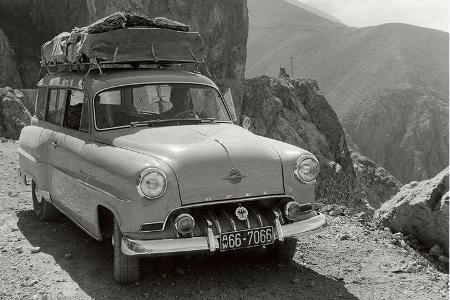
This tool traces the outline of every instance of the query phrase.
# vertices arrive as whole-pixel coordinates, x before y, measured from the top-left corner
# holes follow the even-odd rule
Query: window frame
[[[67,101],[67,95],[68,95],[67,91],[67,87],[55,86],[48,86],[47,89],[47,94],[46,105],[45,116],[44,121],[48,123],[52,124],[56,126],[64,127],[65,117]],[[66,92],[66,96],[64,106],[63,116],[61,124],[57,124],[53,122],[48,121],[47,116],[48,118],[48,114],[50,101],[51,92],[52,90],[56,90],[57,91],[57,95],[56,97],[59,102],[60,92],[60,90],[65,90]]]
[[[105,88],[97,90],[94,94],[91,99],[91,103],[90,108],[92,112],[93,116],[93,124],[92,128],[99,132],[118,129],[129,128],[129,125],[118,126],[109,128],[105,128],[99,129],[97,126],[96,116],[95,109],[95,99],[99,93],[112,89],[125,87],[130,86],[148,85],[179,84],[188,84],[193,85],[204,86],[212,88],[216,90],[225,108],[227,114],[230,120],[231,121],[222,121],[225,123],[234,124],[230,111],[224,99],[222,94],[216,86],[210,84],[204,83],[189,82],[183,81],[184,82],[178,81],[158,81],[154,82],[130,83],[127,84],[115,85]]]
[[[62,127],[77,132],[89,133],[90,131],[89,103],[89,99],[88,95],[84,90],[71,87],[67,87],[67,93],[65,109],[64,114],[64,118]],[[82,111],[80,117],[80,126],[81,124],[81,120],[83,116],[83,109],[87,110],[86,115],[87,113],[87,130],[83,130],[79,128],[78,130],[73,128],[67,127],[67,116],[68,106],[70,105],[70,101],[69,94],[70,96],[70,91],[77,91],[82,93],[83,95],[83,102]]]
[[[46,117],[48,101],[48,94],[49,88],[46,86],[38,86],[37,88],[37,92],[36,97],[34,111],[33,117],[41,121],[45,121]],[[38,100],[42,97],[44,102],[42,111],[43,115],[42,119],[38,117],[37,112],[38,105],[39,101]]]

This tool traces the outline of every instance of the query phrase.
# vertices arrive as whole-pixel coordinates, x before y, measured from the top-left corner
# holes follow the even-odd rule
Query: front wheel
[[[32,195],[33,207],[35,215],[37,216],[40,221],[48,221],[56,218],[59,216],[59,212],[52,204],[45,200],[41,193],[37,187],[35,182],[33,179],[32,184]]]
[[[286,238],[281,242],[282,241],[277,241],[268,249],[269,253],[268,252],[269,256],[270,257],[276,260],[284,262],[290,262],[293,258],[295,254],[297,246],[297,239],[295,238]]]
[[[128,256],[122,253],[121,246],[123,236],[118,223],[114,217],[114,232],[113,236],[114,252],[114,276],[115,280],[119,283],[132,283],[138,281],[140,277],[140,269],[139,258],[135,256]]]

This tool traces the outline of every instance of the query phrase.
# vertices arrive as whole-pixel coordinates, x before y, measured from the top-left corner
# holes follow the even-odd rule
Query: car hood
[[[209,201],[278,194],[284,194],[282,167],[278,152],[260,137],[236,125],[219,123],[215,124],[158,127],[152,128],[142,127],[103,132],[95,139],[100,142],[146,154],[164,161],[173,169],[176,175],[181,199],[183,205]]]

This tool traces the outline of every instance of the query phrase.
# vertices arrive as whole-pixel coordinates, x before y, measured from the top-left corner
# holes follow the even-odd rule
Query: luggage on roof
[[[164,63],[194,63],[203,61],[206,56],[203,40],[198,32],[190,32],[189,26],[175,21],[160,17],[152,19],[141,15],[122,13],[116,13],[97,21],[90,25],[82,28],[75,28],[71,33],[63,32],[42,46],[41,53],[42,65],[51,66],[61,64],[109,63],[147,62]]]

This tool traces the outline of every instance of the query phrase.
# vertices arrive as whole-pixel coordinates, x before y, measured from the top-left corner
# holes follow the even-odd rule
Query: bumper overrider
[[[140,240],[123,237],[121,247],[123,253],[130,256],[141,255],[141,256],[171,254],[203,251],[206,252],[214,252],[219,250],[219,235],[214,235],[212,230],[207,230],[207,236],[184,238],[149,240]],[[278,219],[275,219],[274,224],[274,234],[275,240],[283,241],[287,237],[293,237],[297,235],[317,230],[325,226],[327,224],[325,215],[317,213],[317,215],[304,220],[282,225]]]

